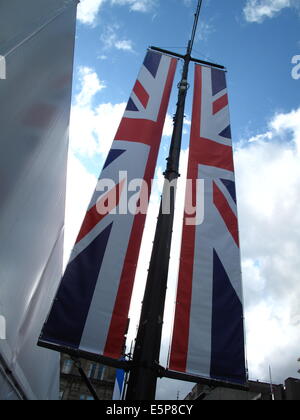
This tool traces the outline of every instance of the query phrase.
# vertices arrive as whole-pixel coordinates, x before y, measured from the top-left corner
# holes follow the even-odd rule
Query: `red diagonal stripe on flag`
[[[146,108],[148,104],[150,96],[139,81],[140,80],[137,80],[135,85],[133,91],[140,101],[144,108]]]
[[[220,111],[227,106],[229,102],[228,101],[228,96],[226,93],[225,95],[221,97],[214,102],[213,103],[213,115],[214,115]]]
[[[125,179],[116,186],[104,196],[103,196],[99,202],[90,209],[88,211],[85,218],[81,229],[77,239],[76,244],[82,240],[89,232],[115,208],[118,206],[124,185]],[[108,211],[105,214],[99,213],[98,208],[104,208]],[[110,206],[106,206],[105,203],[107,200]]]
[[[213,189],[214,203],[225,223],[228,229],[236,243],[239,248],[239,246],[238,223],[236,215],[234,214],[222,192],[214,182],[213,185]]]

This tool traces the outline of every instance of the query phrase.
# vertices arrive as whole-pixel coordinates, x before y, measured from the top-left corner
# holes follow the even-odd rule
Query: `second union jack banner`
[[[188,173],[188,179],[193,180],[193,197],[196,193],[196,179],[204,180],[204,194],[203,198],[204,222],[196,226],[184,224],[183,233],[175,319],[169,366],[170,370],[183,372],[209,378],[244,384],[246,380],[244,340],[243,303],[235,181],[227,89],[224,71],[197,65],[195,69],[195,86]]]
[[[128,314],[146,214],[122,209],[120,205],[131,201],[131,206],[138,208],[141,193],[127,191],[126,185],[133,180],[144,180],[148,187],[148,196],[154,174],[164,123],[177,64],[177,60],[161,54],[149,51],[145,59],[110,151],[99,180],[110,180],[112,186],[104,194],[96,190],[89,207],[51,311],[42,332],[39,343],[44,346],[48,344],[117,359],[121,356],[128,320]],[[98,211],[106,202],[110,203],[107,214]]]

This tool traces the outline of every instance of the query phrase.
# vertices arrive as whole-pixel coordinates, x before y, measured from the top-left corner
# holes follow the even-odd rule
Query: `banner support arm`
[[[206,61],[198,59],[191,57],[190,60],[191,62],[195,62],[195,63],[210,67],[213,67],[222,70],[226,71],[226,67],[222,65],[211,62]],[[184,61],[185,57],[185,56],[181,54],[170,51],[160,48],[154,46],[150,46],[149,48],[150,50],[158,52],[175,57],[176,58],[183,59]]]

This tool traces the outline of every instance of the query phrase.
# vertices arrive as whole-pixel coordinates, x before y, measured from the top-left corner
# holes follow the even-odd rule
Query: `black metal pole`
[[[148,400],[154,400],[156,391],[157,379],[159,375],[159,360],[164,311],[168,277],[170,253],[174,218],[176,186],[179,175],[179,165],[186,98],[188,87],[188,75],[192,49],[195,37],[202,1],[199,0],[195,17],[191,40],[189,41],[186,54],[184,58],[184,66],[181,80],[178,86],[178,97],[177,108],[174,120],[174,126],[165,176],[164,189],[156,229],[146,286],[141,315],[133,357],[126,397],[127,401]]]
[[[92,384],[90,380],[85,373],[82,367],[80,360],[74,360],[75,364],[76,368],[77,366],[78,371],[86,385],[91,394],[95,401],[99,401],[100,400],[95,389]]]

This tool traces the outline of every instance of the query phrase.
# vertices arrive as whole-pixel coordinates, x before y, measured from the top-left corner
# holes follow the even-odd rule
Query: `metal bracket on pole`
[[[177,372],[162,368],[164,372],[162,376],[163,377],[171,379],[184,381],[186,382],[197,383],[209,386],[215,388],[219,387],[239,390],[248,391],[249,387],[246,383],[245,385],[221,380],[213,379],[206,378],[195,375],[191,375],[184,373]]]
[[[231,382],[214,379],[206,378],[200,376],[184,373],[169,370],[158,364],[156,364],[155,367],[157,373],[157,377],[161,379],[162,378],[167,378],[177,380],[194,383],[197,383],[209,386],[213,388],[221,387],[223,388],[227,388],[246,391],[249,390],[249,386]]]
[[[118,360],[103,356],[99,355],[95,355],[95,354],[80,350],[77,350],[69,347],[59,346],[50,342],[46,342],[39,340],[38,342],[38,346],[52,350],[67,354],[72,358],[77,360],[78,358],[89,360],[99,364],[106,365],[118,369],[122,369],[129,372],[131,361]]]
[[[191,56],[190,61],[193,62],[204,65],[204,66],[213,67],[222,70],[226,71],[226,67],[222,65],[211,62],[206,61],[198,59],[192,57]],[[180,54],[170,51],[153,46],[150,46],[149,49],[155,51],[168,55],[175,57],[175,58],[179,58],[184,60],[187,57],[184,55]]]

